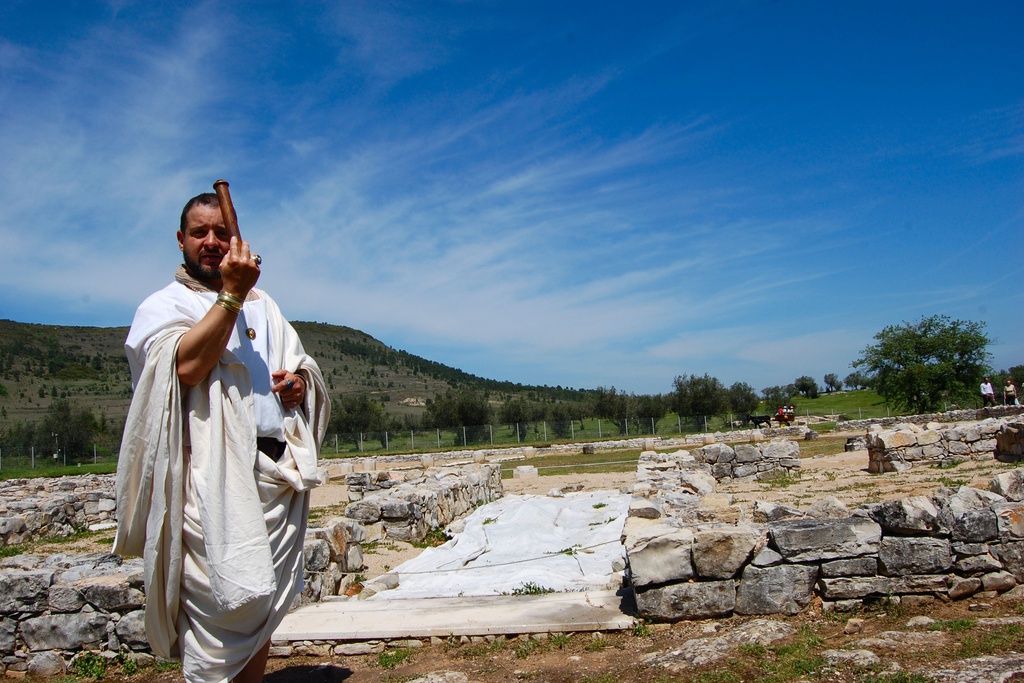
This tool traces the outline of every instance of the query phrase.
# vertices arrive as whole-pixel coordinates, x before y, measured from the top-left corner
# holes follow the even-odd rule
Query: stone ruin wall
[[[1024,474],[1015,470],[990,492],[940,490],[936,495],[863,507],[850,512],[830,501],[820,501],[804,512],[781,506],[755,504],[753,520],[744,520],[742,510],[713,488],[719,479],[795,476],[799,466],[799,446],[791,441],[761,442],[768,430],[747,430],[750,443],[732,447],[722,443],[740,433],[623,440],[618,447],[701,446],[690,454],[645,453],[639,464],[633,503],[623,536],[641,617],[668,620],[739,614],[794,613],[816,596],[837,609],[884,597],[911,602],[994,594],[1024,582],[1024,502]],[[100,553],[87,555],[17,556],[0,560],[0,673],[39,673],[81,650],[127,651],[132,659],[150,659],[144,633],[142,561]],[[422,455],[354,465],[364,472],[351,480],[355,517],[337,517],[308,530],[304,550],[306,587],[299,602],[312,602],[343,592],[362,565],[362,543],[419,535],[501,495],[500,465],[466,467],[464,478],[445,467],[431,474]],[[113,476],[92,475],[59,479],[22,480],[0,483],[0,546],[113,522]],[[477,464],[499,452],[457,453],[462,460]],[[541,450],[528,447],[506,459],[513,460],[538,454]],[[807,427],[790,427],[787,435],[807,438]],[[1022,429],[1011,424],[1018,448]],[[390,465],[406,470],[377,471]]]
[[[645,453],[639,464],[634,503],[622,533],[639,617],[662,621],[724,617],[731,615],[797,614],[818,598],[826,610],[854,609],[867,601],[892,600],[914,605],[968,598],[989,599],[1024,584],[1024,468],[996,476],[988,492],[968,487],[939,489],[935,494],[864,505],[851,511],[833,497],[816,501],[807,511],[773,504],[755,504],[752,521],[726,496],[716,493],[706,453],[680,451],[674,454]],[[1001,443],[1020,450],[1021,424],[1001,422],[993,431],[994,454],[1002,457]]]
[[[82,650],[96,650],[112,657],[122,650],[139,662],[151,660],[144,625],[144,570],[141,558],[125,559],[109,553],[61,554],[46,556],[25,554],[0,559],[0,675],[63,673],[67,658]],[[428,469],[417,474],[378,472],[359,476],[352,495],[359,501],[355,509],[360,518],[336,517],[308,528],[304,543],[304,588],[296,604],[317,602],[342,593],[352,583],[354,575],[363,568],[362,545],[387,537],[422,536],[433,526],[443,526],[502,493],[500,465],[470,465],[462,468]],[[83,528],[105,529],[114,527],[114,475],[3,481],[0,520],[3,544],[17,544],[46,537],[68,536]],[[365,512],[376,507],[379,516],[371,520]]]
[[[993,406],[979,409],[954,410],[938,413],[893,417],[850,420],[841,420],[836,423],[836,431],[860,431],[867,432],[875,426],[890,427],[898,424],[907,423],[922,425],[932,422],[943,423],[956,423],[977,422],[991,418],[1000,419],[1008,419],[1018,416],[1024,415],[1024,406]]]
[[[980,422],[961,424],[946,424],[931,422],[921,425],[913,423],[894,424],[890,430],[874,425],[867,435],[868,469],[871,473],[902,471],[923,463],[943,464],[972,459],[998,458],[1007,462],[1020,461],[1024,452],[1024,422],[1015,417],[1007,420],[989,418]]]

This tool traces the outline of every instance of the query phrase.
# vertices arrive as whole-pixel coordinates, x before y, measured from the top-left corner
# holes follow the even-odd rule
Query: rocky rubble
[[[935,494],[863,505],[850,512],[838,501],[820,500],[806,512],[787,506],[755,505],[754,521],[729,512],[729,500],[708,507],[706,500],[714,495],[714,478],[707,475],[709,449],[717,460],[734,458],[714,445],[696,458],[684,452],[668,456],[651,453],[642,457],[634,493],[645,498],[635,503],[622,533],[640,617],[663,621],[720,617],[732,614],[762,615],[799,613],[817,596],[827,610],[853,609],[866,601],[891,600],[920,605],[939,600],[994,597],[1024,581],[1024,469],[996,476],[988,492],[968,487],[939,489]],[[976,441],[1000,431],[1006,423],[985,422],[973,430],[958,430]],[[778,463],[797,458],[799,454],[785,453]],[[753,453],[753,447],[736,447],[736,459],[741,451]],[[934,440],[940,444],[958,443],[950,438]]]
[[[12,479],[0,481],[0,547],[22,543],[44,537],[72,536],[78,530],[105,524],[113,525],[115,518],[114,475],[84,475],[55,478]]]
[[[479,506],[497,499],[503,495],[500,464],[481,464],[455,468],[430,468],[412,475],[400,472],[378,471],[354,472],[345,476],[351,502],[345,509],[345,517],[351,522],[364,527],[367,539],[391,538],[408,542],[422,541],[430,530],[444,527]]]
[[[868,471],[874,473],[900,471],[925,463],[950,464],[957,461],[995,457],[1009,461],[1020,461],[1024,451],[1024,423],[990,418],[979,422],[947,424],[932,422],[921,425],[913,423],[896,423],[889,429],[883,429],[876,424],[867,435]]]

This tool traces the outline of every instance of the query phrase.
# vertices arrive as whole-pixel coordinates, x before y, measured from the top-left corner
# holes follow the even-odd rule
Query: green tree
[[[51,404],[37,434],[45,439],[49,436],[54,439],[54,444],[67,454],[73,457],[87,454],[93,441],[96,428],[96,421],[91,411],[79,407],[66,399],[56,399]]]
[[[785,387],[776,385],[762,389],[762,395],[766,404],[768,413],[774,413],[776,408],[786,404],[796,391],[792,384]]]
[[[794,385],[799,393],[805,397],[813,399],[818,397],[819,393],[819,388],[815,380],[809,376],[801,376],[794,381]]]
[[[847,389],[861,389],[870,385],[870,380],[871,378],[864,373],[857,371],[849,374],[843,381]]]
[[[332,413],[328,431],[349,435],[356,435],[360,433],[381,433],[392,430],[398,426],[394,419],[384,410],[382,405],[365,394],[343,396],[332,403]],[[352,440],[357,440],[358,436],[353,436]]]
[[[730,410],[738,416],[747,415],[756,412],[759,404],[759,399],[757,394],[753,388],[748,384],[741,382],[736,382],[728,390],[727,395],[727,399]]]
[[[468,426],[484,426],[490,424],[492,416],[492,411],[485,396],[471,388],[461,387],[457,389],[448,388],[444,395],[436,394],[433,400],[428,403],[423,419],[425,427],[446,428]]]
[[[701,377],[692,374],[688,376],[683,375],[677,376],[674,381],[675,390],[670,399],[672,408],[678,415],[694,417],[719,415],[726,410],[728,403],[725,389],[719,380],[706,374]]]
[[[824,374],[823,380],[825,385],[826,392],[832,392],[841,389],[842,383],[839,379],[837,374],[833,373]]]
[[[917,414],[932,412],[942,407],[944,401],[963,403],[977,400],[977,386],[988,371],[988,345],[991,341],[984,333],[985,324],[980,322],[953,320],[943,315],[934,315],[913,323],[889,326],[874,336],[876,344],[867,347],[853,364],[854,368],[863,368],[874,375],[873,385],[876,391],[895,406]]]

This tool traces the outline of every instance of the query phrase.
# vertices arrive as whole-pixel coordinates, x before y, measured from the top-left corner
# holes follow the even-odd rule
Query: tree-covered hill
[[[122,424],[131,399],[130,374],[123,347],[128,327],[53,326],[0,320],[0,429],[17,421],[41,420],[54,400],[62,397],[92,411],[97,419],[105,419],[112,424]],[[486,393],[494,400],[521,397],[534,400],[582,400],[592,392],[555,387],[533,386],[482,378],[390,346],[361,331],[349,327],[311,322],[294,322],[306,350],[320,363],[333,398],[364,394],[384,405],[388,412],[397,415],[419,415],[428,400],[450,388],[469,387]]]

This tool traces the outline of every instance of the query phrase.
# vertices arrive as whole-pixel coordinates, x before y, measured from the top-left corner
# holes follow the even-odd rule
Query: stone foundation
[[[868,471],[874,473],[902,471],[924,463],[939,464],[961,460],[995,458],[1008,461],[1020,460],[1024,441],[1024,426],[1020,421],[1009,423],[1001,419],[989,418],[980,422],[963,424],[947,424],[931,422],[920,425],[913,423],[894,424],[892,429],[880,429],[876,426],[867,434],[868,462]]]
[[[443,528],[481,505],[502,497],[501,465],[483,464],[455,468],[430,468],[413,476],[392,472],[359,472],[345,475],[351,502],[346,508],[344,515],[351,522],[370,529],[369,534],[410,542],[422,541],[432,529]]]
[[[639,464],[634,503],[622,533],[639,617],[660,621],[725,617],[731,615],[798,614],[817,596],[827,610],[854,609],[867,601],[892,600],[922,605],[939,600],[993,597],[1024,582],[1024,468],[994,477],[988,492],[972,488],[941,489],[934,494],[863,505],[851,511],[836,499],[817,500],[806,512],[787,506],[756,503],[753,520],[744,520],[727,497],[714,493],[714,479],[697,457],[678,456],[673,467],[663,465],[671,459],[654,454]],[[997,430],[1010,448],[1021,447],[1022,424]],[[977,442],[989,427],[978,427],[978,435]]]
[[[21,543],[45,537],[64,537],[73,535],[76,531],[104,524],[113,525],[115,518],[114,475],[84,475],[54,478],[13,479],[0,481],[0,547]]]

